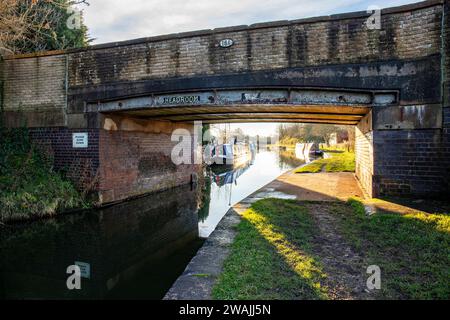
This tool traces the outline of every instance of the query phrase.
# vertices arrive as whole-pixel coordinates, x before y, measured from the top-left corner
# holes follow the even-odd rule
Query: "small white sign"
[[[88,133],[73,133],[73,148],[87,148],[88,146]]]
[[[219,46],[223,48],[231,47],[234,43],[235,42],[231,39],[227,38],[228,39],[224,39],[219,42]]]
[[[85,278],[90,279],[91,268],[89,263],[76,261],[75,262],[74,264],[80,268],[80,272],[81,277]]]

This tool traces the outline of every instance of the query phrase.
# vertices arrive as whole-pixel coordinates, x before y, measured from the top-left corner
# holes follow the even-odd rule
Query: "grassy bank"
[[[225,263],[223,272],[213,290],[213,298],[218,299],[297,299],[301,298],[316,299],[324,298],[326,294],[320,286],[320,278],[324,276],[319,263],[308,253],[311,249],[310,243],[315,231],[313,221],[306,208],[293,201],[268,199],[259,201],[243,214],[243,219],[238,226],[239,232],[233,244],[231,253]]]
[[[319,159],[314,161],[307,165],[300,168],[295,171],[297,173],[315,173],[323,171],[328,172],[355,172],[355,156],[354,152],[343,151],[333,150],[323,150],[328,154],[328,158]]]
[[[343,235],[360,251],[365,253],[365,265],[378,265],[382,272],[382,286],[378,296],[388,299],[450,299],[450,214],[429,214],[422,212],[403,214],[388,212],[379,213],[367,217],[364,212],[364,207],[362,203],[356,200],[349,200],[353,210],[339,210],[335,212],[339,215],[340,227]]]
[[[286,137],[278,141],[277,146],[280,147],[284,147],[288,148],[295,149],[297,143],[299,143],[299,140],[296,138],[288,137]]]
[[[382,299],[448,299],[450,295],[450,268],[450,217],[446,214],[427,214],[419,212],[405,215],[389,212],[366,215],[362,203],[354,199],[347,203],[339,202],[301,203],[290,200],[266,199],[254,203],[250,209],[243,213],[242,220],[238,226],[238,233],[232,246],[231,252],[225,262],[223,271],[213,289],[213,298],[219,299],[337,299],[346,294],[332,295],[339,290],[347,290],[348,296],[356,298],[367,297]],[[378,265],[381,269],[381,289],[368,293],[364,292],[368,275],[365,270],[371,265]],[[320,240],[320,229],[335,234],[328,237],[333,240],[332,245],[343,250],[324,250],[324,246],[330,246],[329,242]],[[346,258],[342,252],[348,252],[347,247],[352,248],[353,256],[358,259]],[[360,279],[345,289],[347,284],[343,279]],[[363,291],[352,291],[357,285]],[[322,219],[313,218],[320,214]]]
[[[54,215],[61,211],[74,208],[87,207],[88,204],[74,186],[58,172],[53,170],[51,157],[38,149],[30,140],[27,129],[19,129],[11,130],[1,129],[0,152],[0,204],[1,208],[0,215],[0,222],[6,222]]]

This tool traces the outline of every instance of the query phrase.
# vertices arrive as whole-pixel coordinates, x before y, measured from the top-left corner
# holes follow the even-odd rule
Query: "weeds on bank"
[[[53,169],[51,157],[40,150],[30,140],[27,128],[13,129],[0,128],[0,204],[1,208],[0,215],[0,222],[5,222],[53,215],[60,211],[68,209],[89,206],[81,194],[77,191],[73,184]]]

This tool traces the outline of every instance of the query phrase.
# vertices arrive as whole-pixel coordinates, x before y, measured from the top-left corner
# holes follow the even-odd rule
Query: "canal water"
[[[274,152],[266,151],[258,153],[247,165],[231,171],[206,169],[204,177],[196,187],[184,186],[103,208],[18,225],[0,226],[0,298],[13,299],[161,299],[177,278],[230,207],[285,172],[304,163],[291,152]],[[82,268],[81,289],[67,290],[67,280],[70,275],[66,272],[68,267],[75,264]]]
[[[274,152],[267,151],[265,152],[257,153],[254,158],[246,165],[233,171],[229,171],[224,173],[217,173],[212,170],[206,171],[206,179],[210,179],[210,189],[208,193],[210,196],[210,200],[208,213],[205,217],[199,216],[199,236],[205,238],[209,236],[231,206],[237,203],[276,178],[285,172],[304,163],[303,161],[295,157],[293,153],[288,151]]]

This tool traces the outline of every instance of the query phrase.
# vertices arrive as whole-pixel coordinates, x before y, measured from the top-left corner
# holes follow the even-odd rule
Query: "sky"
[[[419,0],[387,0],[383,1],[375,0],[272,0],[88,0],[90,5],[81,7],[85,22],[89,29],[89,36],[94,39],[93,44],[104,43],[174,33],[239,25],[248,25],[254,23],[281,20],[289,20],[356,11],[364,11],[373,6],[383,8],[417,2]],[[246,130],[252,130],[256,134],[265,134],[269,131],[275,133],[276,124],[253,124],[244,126]]]

